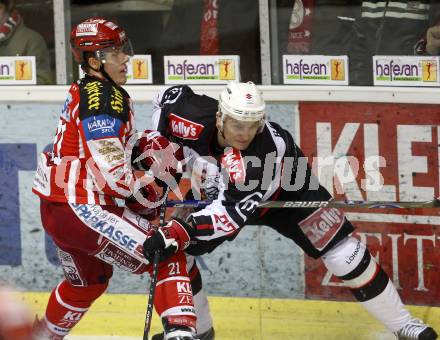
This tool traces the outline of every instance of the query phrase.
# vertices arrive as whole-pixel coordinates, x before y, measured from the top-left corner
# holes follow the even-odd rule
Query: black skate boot
[[[195,338],[197,340],[215,340],[215,333],[214,328],[210,328],[208,331],[201,334],[197,334]],[[159,333],[161,334],[156,334],[150,339],[153,340],[164,340],[164,333]]]
[[[398,331],[394,333],[398,340],[433,340],[437,339],[437,333],[429,325],[424,324],[421,320],[413,318],[403,328]]]
[[[196,340],[191,329],[187,327],[180,326],[180,327],[171,328],[171,329],[165,331],[164,340]]]

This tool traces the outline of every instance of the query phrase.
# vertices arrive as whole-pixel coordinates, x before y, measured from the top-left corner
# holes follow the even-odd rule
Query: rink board
[[[316,155],[324,150],[334,151],[336,146],[346,154],[364,158],[366,153],[373,153],[377,147],[389,163],[390,167],[381,171],[388,189],[394,189],[399,196],[415,187],[414,195],[423,197],[439,195],[439,134],[440,118],[439,105],[412,105],[352,103],[300,103],[300,113],[297,102],[281,102],[269,102],[267,108],[269,118],[293,133],[296,140],[308,155]],[[0,102],[2,121],[0,125],[0,199],[0,279],[22,290],[49,291],[63,278],[52,243],[44,234],[40,221],[38,199],[30,192],[38,153],[50,145],[64,100],[59,98],[55,101]],[[299,248],[267,227],[250,226],[245,228],[233,242],[226,242],[215,252],[197,259],[201,270],[205,288],[209,295],[275,298],[348,300],[352,298],[334,277],[329,277],[320,263],[304,257]],[[440,304],[438,288],[440,255],[438,251],[440,223],[438,213],[415,211],[408,215],[382,210],[371,213],[353,211],[349,216],[358,227],[355,236],[365,240],[398,287],[406,302],[417,304]],[[145,293],[149,278],[116,271],[108,289],[112,293]],[[150,128],[151,102],[144,101],[135,103],[138,128]],[[373,200],[373,196],[367,196],[362,190],[360,198]],[[361,169],[357,184],[365,177]],[[337,93],[348,93],[346,89],[339,89]],[[415,169],[413,176],[410,169],[413,164]],[[357,192],[352,190],[350,198]],[[398,125],[402,132],[397,134]]]
[[[304,300],[209,297],[210,304],[216,331],[216,338],[220,340],[329,340],[391,340],[396,338],[374,319],[357,303]],[[142,295],[105,294],[95,303],[68,339],[77,340],[93,339],[102,340],[110,339],[117,340],[140,339],[142,334],[145,315],[146,297]],[[411,313],[440,330],[440,308],[434,307],[410,306]],[[41,315],[48,297],[48,293],[25,293],[25,299],[35,311]],[[155,314],[152,323],[152,334],[162,329],[158,318]]]
[[[299,107],[299,132],[301,136],[301,148],[315,166],[315,171],[320,174],[320,182],[338,199],[377,201],[427,201],[440,196],[439,184],[440,152],[440,105],[373,103],[334,103],[300,102]],[[440,306],[440,291],[438,287],[440,280],[440,253],[438,249],[440,234],[440,209],[345,209],[356,228],[353,235],[367,244],[373,255],[392,279],[404,301],[409,304]],[[312,299],[353,300],[352,296],[339,280],[331,276],[321,262],[305,257],[305,296]],[[338,173],[334,168],[324,166],[324,157],[332,156],[345,170]],[[373,187],[381,179],[381,186]],[[382,163],[377,162],[380,156]]]

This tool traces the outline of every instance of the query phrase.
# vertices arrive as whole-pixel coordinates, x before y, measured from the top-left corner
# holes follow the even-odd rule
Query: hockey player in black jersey
[[[402,302],[392,282],[364,245],[350,234],[355,229],[341,210],[334,208],[263,209],[257,207],[258,201],[273,200],[300,201],[324,201],[332,199],[327,190],[319,184],[306,163],[303,153],[295,143],[291,134],[277,124],[266,120],[265,103],[254,83],[239,83],[231,82],[222,92],[218,101],[207,96],[195,94],[188,86],[174,86],[159,94],[155,102],[155,119],[159,133],[183,147],[186,170],[190,171],[192,180],[197,178],[202,197],[195,192],[196,199],[205,198],[214,202],[202,210],[190,212],[184,219],[173,219],[143,243],[145,255],[150,258],[157,249],[165,256],[181,249],[194,256],[213,251],[221,242],[234,239],[244,226],[253,224],[266,225],[298,244],[306,254],[316,259],[320,258],[331,273],[345,282],[355,297],[368,311],[400,339],[410,339],[429,340],[438,338],[436,332],[420,320],[413,318]]]

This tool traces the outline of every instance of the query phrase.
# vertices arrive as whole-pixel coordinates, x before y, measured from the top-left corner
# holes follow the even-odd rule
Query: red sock
[[[95,300],[104,292],[107,287],[107,284],[97,284],[84,287],[73,287],[68,281],[64,280],[53,290],[46,309],[45,322],[48,329],[51,333],[62,337],[66,336],[71,330],[81,319]]]

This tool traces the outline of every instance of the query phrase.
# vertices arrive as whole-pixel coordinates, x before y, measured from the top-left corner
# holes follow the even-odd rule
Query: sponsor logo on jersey
[[[178,294],[192,294],[191,286],[190,282],[177,282],[177,290]]]
[[[239,150],[233,148],[229,148],[225,153],[222,158],[222,165],[227,171],[229,175],[230,179],[232,183],[244,183],[246,175],[245,169],[241,153]]]
[[[60,117],[64,120],[68,122],[70,121],[70,109],[69,107],[72,101],[72,96],[69,92],[63,106]]]
[[[197,140],[199,137],[204,127],[200,124],[191,121],[183,118],[171,113],[169,116],[169,127],[171,134],[179,138],[193,140]]]
[[[87,118],[82,121],[85,134],[86,140],[99,139],[111,137],[118,137],[122,122],[115,118],[108,115],[101,115],[97,116],[92,116]]]
[[[106,140],[100,140],[95,144],[98,154],[101,155],[112,168],[117,166],[120,165],[124,158],[124,154],[123,150],[118,147],[118,145],[116,145],[116,141]]]
[[[87,106],[88,110],[94,110],[98,111],[100,107],[101,102],[101,98],[100,98],[103,93],[102,88],[103,90],[103,85],[98,81],[94,81],[92,82],[88,82],[84,87],[85,90],[87,95]]]
[[[111,97],[110,104],[113,110],[119,114],[121,114],[124,110],[124,105],[123,107],[124,101],[124,99],[122,94],[118,89],[113,86],[112,88],[112,92]]]
[[[65,332],[66,328],[70,329],[71,328],[77,323],[80,321],[85,312],[68,311],[63,317],[56,327],[54,327],[54,331]]]
[[[163,105],[167,104],[171,104],[175,103],[182,93],[183,86],[174,86],[165,91],[161,100],[161,104]]]
[[[108,215],[105,211],[98,212],[93,209],[94,205],[78,204],[71,204],[76,214],[80,220],[100,234],[113,241],[124,249],[125,249],[132,253],[139,243],[129,235],[126,232],[123,227],[117,226],[117,221],[113,221],[112,217]]]
[[[135,272],[142,264],[141,262],[123,251],[111,243],[107,241],[106,245],[98,252],[95,256],[101,259],[105,262],[115,266],[123,270],[130,272]]]
[[[85,312],[75,312],[69,311],[63,316],[64,321],[73,322],[78,322],[82,317],[84,313]]]
[[[316,211],[298,224],[304,233],[317,250],[322,250],[330,242],[340,229],[344,222],[344,215],[341,210],[334,208],[321,208]]]
[[[68,253],[58,248],[57,248],[59,260],[61,265],[63,269],[64,274],[67,280],[74,286],[86,286],[86,282],[84,282],[80,275],[79,271],[71,255]]]

